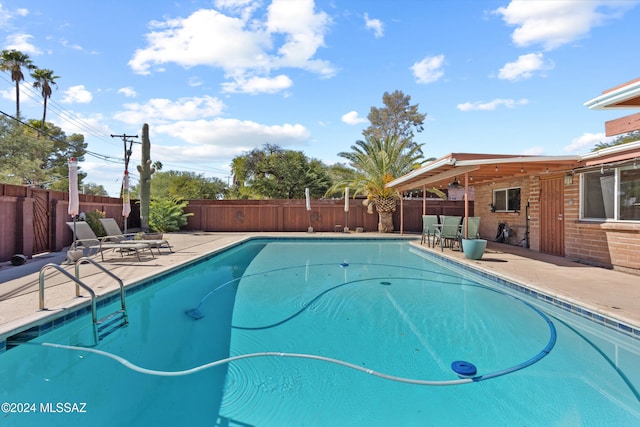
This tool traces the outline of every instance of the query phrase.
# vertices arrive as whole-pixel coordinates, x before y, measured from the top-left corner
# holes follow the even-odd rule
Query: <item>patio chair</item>
[[[126,244],[145,243],[151,247],[157,249],[159,255],[161,248],[167,249],[171,252],[174,252],[166,239],[152,239],[134,240],[135,233],[130,233],[124,234],[121,230],[118,224],[114,218],[99,218],[100,221],[105,231],[109,241]]]
[[[435,227],[438,223],[438,215],[422,215],[423,227],[421,244],[425,244],[425,238],[429,247],[430,245],[430,237],[433,236],[435,245]]]
[[[117,251],[121,254],[121,258],[126,253],[134,253],[141,262],[140,251],[147,250],[151,252],[152,258],[155,258],[149,244],[145,243],[121,243],[110,241],[106,238],[98,238],[88,224],[82,220],[74,222],[65,222],[75,233],[76,239],[73,244],[73,248],[87,248],[89,257],[93,251],[100,254],[103,262],[104,260],[104,251],[110,249]]]
[[[443,251],[446,245],[453,249],[455,242],[459,242],[459,232],[461,216],[440,216],[441,221],[440,225],[436,229],[434,239],[434,248],[437,241]]]

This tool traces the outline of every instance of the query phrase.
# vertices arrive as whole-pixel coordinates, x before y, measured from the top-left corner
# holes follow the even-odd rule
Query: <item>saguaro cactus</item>
[[[143,231],[149,231],[149,218],[150,200],[151,176],[156,170],[151,166],[150,151],[149,126],[145,123],[142,129],[142,151],[141,156],[142,164],[137,166],[137,169],[140,175],[140,211],[141,227]]]

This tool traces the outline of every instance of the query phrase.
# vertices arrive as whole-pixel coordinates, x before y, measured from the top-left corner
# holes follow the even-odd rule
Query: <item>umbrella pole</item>
[[[76,219],[77,215],[74,215],[73,218],[73,223],[74,227],[73,232],[73,248],[74,250],[77,249],[77,236],[76,223]]]

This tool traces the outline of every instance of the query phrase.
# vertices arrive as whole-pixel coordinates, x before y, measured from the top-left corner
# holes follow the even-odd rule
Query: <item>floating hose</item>
[[[53,343],[23,343],[34,345],[76,351],[88,352],[114,360],[129,369],[142,374],[167,377],[174,377],[190,375],[215,367],[244,359],[263,357],[281,357],[317,360],[335,364],[342,366],[387,380],[409,384],[429,386],[445,386],[466,384],[495,378],[518,371],[534,364],[549,354],[556,342],[557,334],[553,322],[541,311],[531,304],[516,297],[511,296],[528,306],[544,319],[549,329],[550,335],[549,340],[545,346],[538,354],[524,362],[508,368],[483,375],[475,375],[469,371],[472,377],[467,376],[460,372],[460,366],[464,364],[464,370],[471,366],[475,369],[475,365],[465,361],[456,361],[452,363],[452,370],[461,378],[452,380],[423,380],[396,376],[368,369],[352,363],[324,356],[302,353],[268,352],[258,352],[229,357],[184,370],[176,371],[168,371],[154,370],[138,366],[123,357],[99,349]],[[196,308],[186,311],[191,317],[198,318],[194,315],[201,315],[199,309],[206,299],[220,289],[240,279],[236,278],[222,284],[204,296]],[[372,279],[368,278],[343,283],[328,289],[316,296],[312,301],[316,300],[328,292],[342,286]],[[479,285],[480,287],[509,296],[509,294]],[[342,268],[347,267],[348,263],[343,263]],[[238,328],[242,329],[263,329],[261,328]],[[379,282],[386,285],[391,282]],[[294,317],[301,312],[293,314]],[[277,323],[282,323],[290,318]],[[307,308],[309,304],[300,311]],[[278,269],[283,270],[288,268]]]
[[[109,358],[136,372],[147,375],[171,377],[191,375],[214,367],[244,359],[260,357],[285,357],[318,360],[339,365],[381,378],[392,381],[417,385],[434,386],[443,386],[467,384],[473,382],[477,382],[502,376],[525,368],[539,361],[549,353],[555,344],[556,340],[556,328],[546,315],[526,302],[525,303],[545,319],[550,330],[550,338],[546,346],[535,356],[522,363],[509,368],[494,372],[469,378],[462,378],[454,380],[424,380],[400,377],[371,370],[345,361],[323,356],[301,353],[265,352],[253,353],[229,357],[198,366],[193,368],[179,371],[163,371],[144,368],[137,365],[120,356],[97,349],[53,343],[41,343],[42,346],[77,351],[89,352],[101,356]],[[39,343],[31,343],[37,345]]]

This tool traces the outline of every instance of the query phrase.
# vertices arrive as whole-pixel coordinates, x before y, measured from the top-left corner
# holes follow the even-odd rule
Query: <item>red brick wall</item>
[[[510,243],[517,244],[525,237],[526,227],[526,208],[528,198],[533,200],[532,191],[530,180],[521,178],[513,178],[505,180],[497,180],[493,183],[474,187],[474,216],[481,216],[480,229],[480,236],[485,239],[490,240],[495,240],[497,233],[498,225],[503,222],[507,223],[514,234],[509,240]],[[503,189],[513,187],[521,187],[521,212],[491,212],[490,206],[493,200],[493,190]],[[534,236],[530,220],[530,238],[531,240]],[[533,239],[531,243],[533,246]]]
[[[640,223],[624,222],[607,222],[579,221],[579,183],[578,174],[573,179],[573,184],[565,186],[565,249],[567,257],[572,258],[596,265],[640,274]]]
[[[572,183],[564,186],[564,210],[565,256],[582,262],[614,269],[640,274],[640,223],[624,222],[604,222],[580,221],[579,180],[579,175],[574,175]],[[530,248],[538,252],[540,248],[539,220],[540,214],[539,199],[540,185],[538,177],[524,177],[497,181],[491,184],[475,186],[475,215],[482,217],[480,229],[481,237],[491,240],[495,239],[497,229],[499,222],[505,222],[517,232],[509,241],[516,245],[524,237],[526,222],[525,206],[529,199],[529,228]],[[492,201],[492,190],[517,186],[521,187],[521,212],[515,213],[491,212],[489,206]]]

